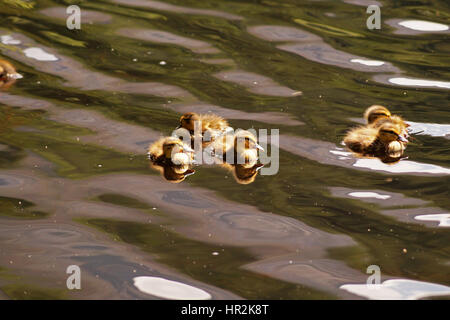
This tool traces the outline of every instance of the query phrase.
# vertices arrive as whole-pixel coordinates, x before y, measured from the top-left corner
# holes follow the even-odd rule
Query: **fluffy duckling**
[[[1,59],[0,60],[0,80],[6,80],[10,75],[14,75],[17,74],[17,73],[13,65],[9,62],[5,60]]]
[[[406,123],[402,117],[396,115],[392,115],[390,111],[386,107],[378,105],[374,105],[368,108],[367,108],[364,114],[364,118],[367,124],[372,126],[378,129],[382,124],[387,122],[391,122],[397,125],[401,128],[402,133],[405,138],[408,138],[409,136],[408,130],[409,124]]]
[[[0,59],[0,88],[4,89],[8,89],[16,80],[22,77],[18,74],[15,69],[13,65],[7,61],[2,59]]]
[[[344,139],[344,142],[349,149],[357,153],[360,153],[364,155],[383,156],[387,154],[391,155],[394,154],[402,154],[408,141],[402,134],[401,127],[397,124],[390,122],[385,122],[377,128],[370,126],[364,126],[355,128],[349,131]]]
[[[160,164],[187,165],[191,164],[193,159],[193,150],[187,145],[183,143],[180,139],[173,137],[165,137],[158,140],[149,146],[148,153],[150,160],[156,164]]]
[[[180,123],[177,129],[183,128],[189,131],[193,141],[195,138],[195,134],[199,134],[202,140],[202,144],[204,147],[213,141],[218,137],[224,134],[231,129],[227,121],[223,118],[217,115],[213,114],[199,114],[192,112],[188,112],[190,113],[186,113],[180,117]],[[195,132],[195,124],[197,121],[200,126],[200,132]]]
[[[180,117],[180,123],[179,127],[185,128],[186,129],[193,133],[195,128],[195,121],[201,122],[201,132],[203,133],[208,130],[222,131],[228,128],[229,126],[227,121],[221,117],[217,115],[213,114],[199,114],[192,112],[188,112],[190,113],[186,113]]]
[[[257,138],[250,132],[246,130],[238,130],[234,135],[228,134],[223,135],[211,143],[209,147],[213,154],[220,158],[228,163],[247,165],[250,167],[256,163],[258,159],[258,149],[264,151],[264,150],[257,142]]]

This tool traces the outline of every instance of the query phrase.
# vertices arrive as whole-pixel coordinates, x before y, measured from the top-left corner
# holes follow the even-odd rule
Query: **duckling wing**
[[[367,126],[362,127],[358,127],[350,130],[345,137],[344,140],[345,145],[351,150],[355,152],[362,153],[367,152],[370,147],[376,139],[378,131],[374,128]]]
[[[200,116],[200,118],[202,122],[202,126],[204,130],[210,129],[214,130],[218,130],[220,131],[225,130],[228,126],[228,121],[223,118],[217,115],[213,114],[205,114]]]

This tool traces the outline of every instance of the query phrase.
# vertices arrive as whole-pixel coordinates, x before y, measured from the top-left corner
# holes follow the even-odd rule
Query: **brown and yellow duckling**
[[[181,116],[179,125],[177,129],[182,128],[188,130],[193,141],[195,138],[195,134],[198,134],[202,141],[202,145],[206,146],[213,141],[218,137],[224,134],[231,129],[227,121],[223,118],[217,115],[213,114],[198,114],[193,112],[189,112]],[[200,132],[195,132],[196,123],[198,123],[198,131]]]
[[[11,75],[17,74],[16,70],[12,64],[6,60],[0,59],[0,80],[1,80],[5,79]]]
[[[258,159],[258,150],[265,150],[257,143],[257,139],[254,134],[246,130],[239,130],[232,134],[226,134],[219,137],[209,145],[209,147],[214,155],[226,162],[232,164],[240,164],[249,167],[251,167],[255,165]]]
[[[265,150],[257,143],[257,139],[251,132],[244,130],[239,130],[233,135],[229,134],[221,137],[210,145],[215,147],[214,153],[218,156],[222,163],[221,166],[233,173],[234,180],[240,184],[249,184],[255,181],[258,171],[264,166],[259,161],[258,150]]]
[[[193,158],[193,154],[194,150],[189,146],[184,143],[179,139],[175,137],[165,137],[158,140],[149,146],[148,153],[150,160],[155,163],[165,163],[177,165],[187,165],[192,164]]]
[[[403,135],[401,126],[391,122],[384,122],[379,127],[367,126],[361,126],[350,130],[345,137],[344,140],[345,145],[352,151],[363,155],[381,157],[388,155],[396,157],[402,154],[406,147],[408,140]]]
[[[402,134],[405,138],[409,138],[408,128],[410,125],[406,123],[404,119],[397,115],[393,115],[386,107],[379,105],[374,105],[368,108],[367,108],[364,114],[364,118],[367,124],[376,128],[380,127],[383,123],[390,122],[399,126],[402,132]]]
[[[158,140],[149,146],[148,154],[151,161],[150,167],[160,172],[165,179],[171,182],[178,183],[184,180],[188,176],[196,172],[190,168],[193,163],[193,150],[179,139],[174,137],[166,137]]]
[[[203,133],[208,130],[215,130],[220,131],[224,130],[229,127],[227,120],[217,115],[213,114],[199,114],[192,112],[188,112],[190,113],[186,113],[180,117],[180,125],[178,126],[188,130],[192,133],[194,133],[195,125],[195,121],[201,123],[201,132]]]
[[[17,79],[21,77],[16,71],[16,70],[12,64],[6,60],[0,59],[0,88],[8,89],[16,80]]]

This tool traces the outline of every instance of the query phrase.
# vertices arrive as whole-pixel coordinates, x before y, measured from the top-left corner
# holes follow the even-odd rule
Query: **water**
[[[151,299],[166,296],[164,282],[182,290],[172,296],[193,293],[206,298],[337,299],[379,298],[358,285],[367,283],[367,266],[378,265],[384,282],[386,297],[419,298],[447,294],[450,284],[449,209],[450,135],[449,90],[449,8],[446,1],[381,1],[382,30],[367,30],[365,10],[370,1],[207,1],[93,0],[81,2],[82,30],[67,30],[65,9],[72,1],[35,1],[11,0],[0,3],[0,57],[13,62],[22,77],[0,93],[0,298],[21,299],[47,298],[52,299]],[[148,144],[175,129],[182,112],[215,112],[229,119],[233,128],[280,129],[280,166],[277,175],[258,175],[252,184],[237,184],[232,172],[216,167],[199,167],[180,184],[169,183],[150,167],[145,154]],[[363,111],[371,104],[382,104],[411,122],[415,138],[406,151],[407,158],[391,166],[374,159],[357,159],[340,144],[347,129],[361,121]],[[68,265],[79,265],[82,272],[82,290],[67,290]],[[161,279],[163,293],[147,289],[140,279]]]

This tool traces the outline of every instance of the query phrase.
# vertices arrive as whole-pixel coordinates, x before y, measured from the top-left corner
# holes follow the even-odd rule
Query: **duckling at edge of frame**
[[[22,75],[19,74],[11,63],[5,60],[1,59],[0,60],[0,89],[5,90],[3,89],[7,89],[13,85],[16,81],[18,79],[22,78]]]
[[[16,70],[12,64],[6,60],[0,59],[0,80],[6,79],[8,76],[12,75],[17,74]]]

